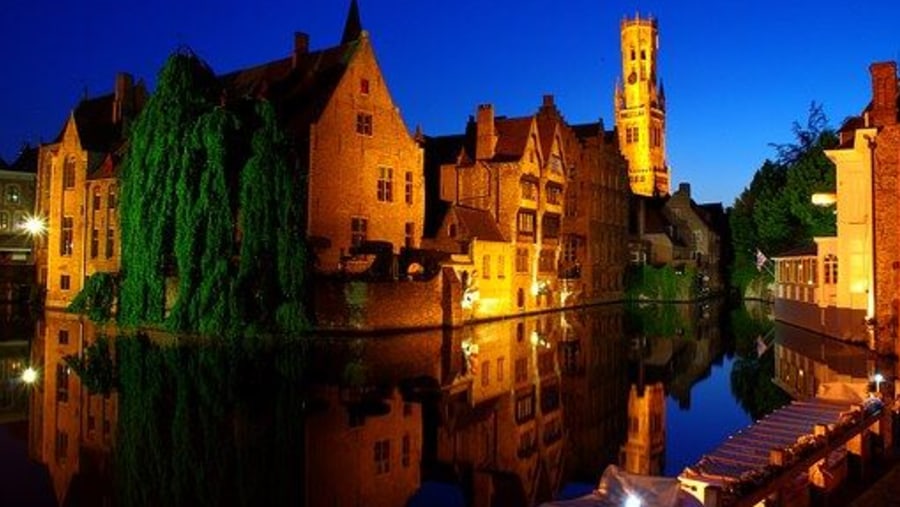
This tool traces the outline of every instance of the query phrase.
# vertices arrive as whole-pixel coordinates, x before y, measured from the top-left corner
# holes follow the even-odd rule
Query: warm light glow
[[[625,502],[624,507],[642,507],[641,499],[637,496],[632,494],[627,497]]]
[[[820,206],[830,206],[835,204],[837,200],[836,194],[832,193],[816,193],[812,195],[811,201],[813,205]]]
[[[23,230],[31,236],[36,236],[44,234],[47,230],[47,226],[44,219],[42,217],[35,215],[30,215],[25,218],[19,226]]]
[[[876,373],[873,378],[873,380],[877,383],[879,383],[884,381],[884,376],[880,373]]]
[[[23,371],[21,375],[21,379],[24,383],[29,384],[33,384],[37,379],[38,375],[36,370],[32,367],[28,367]]]

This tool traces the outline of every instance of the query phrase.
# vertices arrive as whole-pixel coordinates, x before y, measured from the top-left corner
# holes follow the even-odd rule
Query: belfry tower
[[[633,193],[646,196],[669,194],[670,177],[665,155],[665,96],[663,86],[657,75],[658,31],[657,21],[653,18],[643,19],[638,16],[621,22],[622,79],[616,84],[615,101],[616,124],[620,151],[629,163],[629,182]]]

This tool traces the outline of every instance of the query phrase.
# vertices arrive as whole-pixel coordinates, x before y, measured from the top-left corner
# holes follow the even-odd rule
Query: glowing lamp
[[[34,215],[32,215],[25,218],[20,225],[20,228],[30,235],[35,236],[41,235],[45,233],[47,229],[46,223],[42,217]]]
[[[837,199],[836,194],[832,193],[814,193],[811,198],[812,204],[819,206],[830,206],[835,204]]]
[[[640,498],[637,495],[629,494],[624,504],[624,507],[641,507],[642,503]]]
[[[22,372],[21,377],[22,382],[29,384],[33,384],[37,379],[38,375],[36,370],[32,367],[28,367]]]

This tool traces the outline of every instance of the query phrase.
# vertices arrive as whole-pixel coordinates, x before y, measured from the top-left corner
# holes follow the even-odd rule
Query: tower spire
[[[362,31],[362,25],[360,19],[359,9],[357,0],[351,0],[348,13],[345,24],[341,44],[344,44],[358,40],[360,38]]]

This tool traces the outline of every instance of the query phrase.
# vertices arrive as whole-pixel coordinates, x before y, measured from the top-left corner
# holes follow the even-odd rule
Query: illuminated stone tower
[[[616,124],[620,149],[629,164],[629,180],[632,191],[639,195],[669,195],[669,171],[665,156],[665,96],[663,87],[657,75],[658,28],[656,19],[642,19],[638,16],[633,19],[622,20],[621,28],[622,79],[616,84],[615,103]]]

